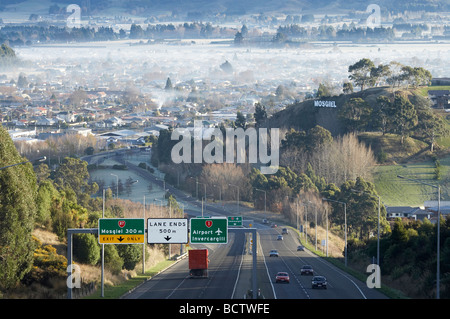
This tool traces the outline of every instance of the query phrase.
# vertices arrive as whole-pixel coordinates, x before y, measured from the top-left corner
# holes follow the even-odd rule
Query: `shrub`
[[[73,237],[73,252],[74,256],[79,262],[88,264],[92,265],[96,265],[100,258],[100,247],[97,242],[96,237],[92,234],[75,234]]]
[[[105,267],[110,270],[113,274],[119,274],[123,267],[124,263],[123,259],[120,257],[117,249],[115,245],[105,245],[104,258]]]

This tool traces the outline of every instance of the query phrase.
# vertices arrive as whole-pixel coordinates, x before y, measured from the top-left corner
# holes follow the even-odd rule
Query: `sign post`
[[[195,244],[203,244],[207,243],[212,244],[226,244],[228,241],[228,219],[220,217],[216,217],[212,218],[190,218],[190,243]]]
[[[136,218],[100,218],[98,224],[98,236],[99,244],[145,244],[145,223],[144,219]]]
[[[179,218],[168,218],[164,219],[156,218],[148,218],[147,221],[147,243],[152,244],[184,244],[188,242],[188,220]]]

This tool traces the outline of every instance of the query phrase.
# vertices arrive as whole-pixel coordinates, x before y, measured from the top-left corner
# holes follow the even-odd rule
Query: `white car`
[[[277,250],[271,250],[269,254],[269,257],[279,257],[279,254]]]

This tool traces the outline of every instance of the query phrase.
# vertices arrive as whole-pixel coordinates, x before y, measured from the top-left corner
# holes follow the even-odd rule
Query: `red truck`
[[[188,251],[189,256],[189,260],[190,278],[207,278],[208,276],[208,250],[206,249],[192,249]]]

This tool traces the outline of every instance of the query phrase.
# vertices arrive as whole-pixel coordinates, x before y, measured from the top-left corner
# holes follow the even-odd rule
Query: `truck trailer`
[[[207,278],[208,276],[208,262],[209,264],[208,255],[208,250],[206,249],[192,249],[188,251],[189,258],[189,262],[190,278]]]

